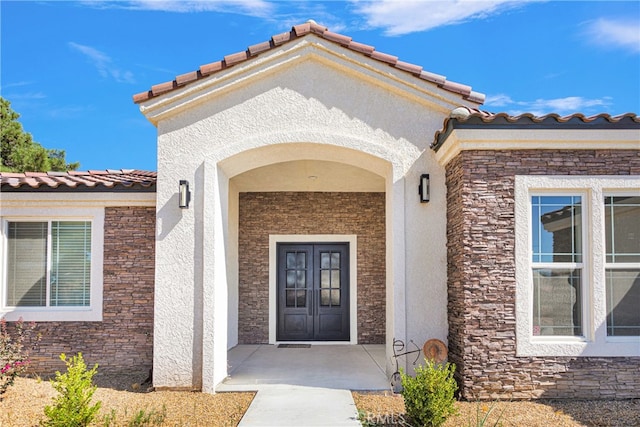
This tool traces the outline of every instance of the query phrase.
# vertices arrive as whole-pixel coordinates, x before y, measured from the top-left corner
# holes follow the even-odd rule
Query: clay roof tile
[[[329,31],[325,31],[323,34],[324,38],[329,40],[340,44],[344,46],[348,46],[352,40],[352,38],[341,34],[335,33]]]
[[[249,46],[247,50],[224,56],[223,59],[200,66],[198,70],[179,75],[174,81],[167,82],[152,86],[151,90],[133,95],[133,103],[142,103],[156,97],[189,84],[199,79],[207,77],[226,68],[255,57],[261,54],[295,39],[311,34],[319,35],[324,39],[365,55],[377,60],[391,65],[401,70],[406,71],[424,80],[434,83],[443,89],[460,95],[469,101],[480,104],[484,101],[484,94],[473,92],[469,86],[447,81],[444,76],[423,70],[421,66],[399,60],[397,56],[375,51],[376,47],[353,41],[350,36],[331,32],[325,27],[313,21],[309,21],[305,23],[293,26],[290,31],[274,35],[267,41]]]
[[[175,80],[178,86],[182,86],[192,82],[198,79],[198,73],[197,71],[194,71],[187,73],[177,76]]]
[[[267,50],[271,49],[271,43],[270,41],[267,41],[253,45],[248,48],[249,55],[252,56],[258,55],[258,54]]]
[[[294,31],[297,37],[300,37],[311,32],[311,24],[308,22],[306,23],[293,26],[292,30]]]
[[[359,52],[363,53],[366,55],[371,56],[375,49],[373,46],[368,45],[351,40],[348,46],[349,49]]]
[[[422,67],[414,64],[409,63],[402,61],[397,61],[395,65],[396,68],[409,72],[416,75],[420,75],[422,71]]]
[[[200,71],[201,75],[205,76],[216,72],[222,70],[223,66],[223,65],[222,61],[217,61],[212,63],[211,63],[200,66]]]
[[[244,52],[239,52],[232,54],[224,56],[224,62],[227,67],[244,61],[248,59],[249,57],[247,51],[242,51]]]
[[[164,93],[168,92],[174,89],[174,83],[176,87],[177,85],[174,81],[170,81],[152,86],[151,91],[154,97]]]
[[[398,57],[377,51],[373,51],[375,52],[372,52],[371,57],[377,60],[388,63],[392,65],[395,65],[398,61]]]
[[[292,32],[294,31],[289,31],[272,36],[271,40],[273,41],[274,46],[278,46],[289,41],[295,37],[295,33]]]
[[[71,189],[83,189],[91,191],[102,191],[106,190],[113,191],[125,189],[131,191],[155,191],[155,185],[157,177],[157,172],[130,170],[115,170],[109,169],[104,171],[100,170],[60,172],[28,172],[22,173],[0,172],[0,186],[3,191],[67,191]]]

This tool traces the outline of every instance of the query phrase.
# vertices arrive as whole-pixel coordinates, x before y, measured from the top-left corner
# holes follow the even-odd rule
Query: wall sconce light
[[[186,180],[179,180],[179,194],[178,192],[179,199],[179,208],[184,209],[188,208],[190,202],[191,194],[189,190],[189,182]]]
[[[430,198],[430,194],[429,181],[430,181],[429,174],[421,174],[420,179],[419,188],[420,202],[423,203],[429,202]]]

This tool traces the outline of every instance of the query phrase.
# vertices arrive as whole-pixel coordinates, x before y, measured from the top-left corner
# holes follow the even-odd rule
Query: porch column
[[[201,231],[202,247],[202,308],[203,327],[202,340],[202,392],[215,393],[215,386],[227,376],[227,344],[228,300],[226,253],[227,247],[226,242],[228,235],[229,181],[225,174],[212,162],[205,162],[203,173],[203,196],[201,202],[204,206],[202,223],[197,225]]]
[[[405,177],[395,179],[387,178],[386,220],[386,237],[387,241],[386,250],[387,267],[386,272],[386,336],[387,374],[391,375],[397,369],[393,357],[393,339],[399,339],[406,343],[407,339],[406,329],[405,260]],[[398,360],[400,366],[406,369],[405,362],[405,357]]]

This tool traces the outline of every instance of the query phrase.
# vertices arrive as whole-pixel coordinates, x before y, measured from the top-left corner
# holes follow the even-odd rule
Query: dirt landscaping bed
[[[129,383],[125,386],[126,379],[121,377],[109,378],[97,378],[96,382],[101,386],[95,392],[93,401],[102,401],[102,407],[94,425],[105,426],[105,419],[111,419],[110,426],[126,426],[142,410],[148,415],[154,415],[152,419],[158,419],[157,415],[164,415],[164,423],[148,425],[181,426],[236,426],[250,405],[255,393],[219,393],[215,395],[196,392],[178,392],[162,391],[146,392],[146,388],[139,383]],[[0,427],[29,427],[38,425],[40,420],[44,418],[44,406],[50,405],[56,393],[48,381],[28,378],[18,378],[14,386],[10,387],[0,405]]]
[[[456,402],[459,414],[448,419],[444,427],[479,426],[492,427],[496,425],[507,427],[517,426],[538,427],[610,426],[623,427],[640,426],[640,398],[630,400],[605,401],[565,400],[549,400],[501,402]],[[382,393],[364,393],[352,392],[354,399],[362,418],[369,422],[368,426],[407,426],[404,403],[402,396]],[[479,423],[489,411],[490,412],[484,424]],[[495,424],[498,420],[502,424]]]
[[[105,425],[105,418],[111,418],[110,426],[126,426],[140,410],[149,415],[164,415],[164,423],[148,425],[181,426],[236,426],[251,403],[255,393],[219,393],[215,395],[193,392],[147,391],[147,387],[136,381],[143,381],[144,373],[138,378],[115,376],[108,377],[97,375],[96,380],[99,386],[94,396],[94,401],[101,400],[103,404],[95,425]],[[445,427],[479,426],[476,420],[491,410],[486,426],[494,426],[499,417],[503,427],[517,426],[616,426],[625,427],[640,426],[640,399],[616,401],[572,401],[550,400],[507,402],[458,402],[459,415],[453,417],[446,422]],[[43,406],[50,404],[56,393],[48,381],[30,378],[18,378],[15,385],[8,390],[0,404],[0,427],[29,427],[37,425],[44,415]],[[407,426],[403,398],[396,394],[352,392],[354,399],[363,420],[368,422],[367,426]]]

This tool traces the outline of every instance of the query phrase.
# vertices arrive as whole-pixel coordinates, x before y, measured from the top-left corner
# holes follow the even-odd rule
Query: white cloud
[[[43,99],[47,97],[43,92],[28,92],[24,93],[13,93],[4,97],[12,101],[25,101],[38,100]],[[6,86],[8,87],[3,87],[4,90],[11,86]]]
[[[132,72],[119,69],[118,67],[114,66],[112,59],[107,54],[92,47],[73,42],[69,42],[68,45],[73,49],[83,54],[96,68],[101,76],[105,78],[111,78],[120,83],[136,83]]]
[[[587,23],[587,33],[592,43],[609,47],[618,47],[629,50],[635,53],[640,53],[640,21],[604,19],[603,18]]]
[[[72,119],[81,117],[87,112],[95,109],[91,106],[68,106],[64,107],[51,108],[47,112],[47,117],[55,119]]]
[[[95,0],[93,1],[85,1],[84,4],[94,7],[157,11],[182,13],[203,12],[220,12],[235,13],[259,17],[268,17],[272,14],[274,7],[270,2],[263,0],[206,0],[192,1],[170,0],[146,0],[124,1],[109,1]]]
[[[409,0],[411,1],[380,0],[355,3],[357,12],[364,14],[369,25],[376,28],[384,28],[387,35],[399,35],[428,30],[438,27],[460,23],[474,19],[482,19],[522,5],[528,1],[495,0],[491,1],[475,1],[463,0],[441,1]]]
[[[568,115],[576,113],[593,114],[599,113],[611,105],[611,98],[607,97],[600,99],[590,99],[577,96],[573,96],[561,98],[545,99],[540,98],[532,101],[521,101],[513,100],[510,96],[503,94],[487,96],[484,106],[488,109],[498,107],[500,112],[505,112],[512,115],[518,115],[526,113],[530,113],[537,116],[553,113],[561,115]]]
[[[496,107],[501,107],[506,105],[513,104],[514,102],[508,95],[502,94],[496,94],[498,95],[487,96],[485,100],[485,105],[490,105]]]

